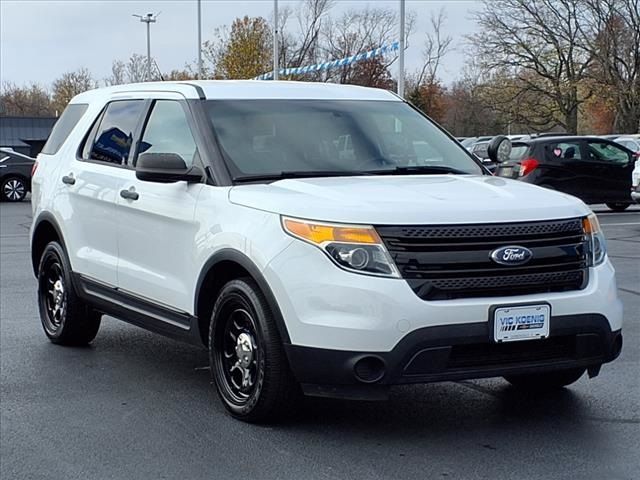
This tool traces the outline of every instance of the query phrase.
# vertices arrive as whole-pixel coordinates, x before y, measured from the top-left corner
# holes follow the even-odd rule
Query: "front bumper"
[[[621,330],[623,314],[622,304],[618,297],[614,269],[609,261],[589,270],[589,284],[584,289],[574,291],[493,297],[483,297],[430,301],[419,298],[405,280],[374,277],[343,271],[315,246],[297,240],[292,242],[264,268],[263,274],[274,295],[283,317],[291,344],[302,347],[312,347],[322,350],[340,350],[350,352],[391,352],[408,335],[433,327],[469,328],[476,323],[486,327],[492,306],[541,302],[550,304],[552,317],[562,317],[583,314],[596,314],[605,318],[610,331]]]
[[[565,316],[555,316],[551,318],[549,339],[496,344],[491,341],[488,322],[422,328],[409,333],[390,352],[360,352],[325,349],[292,345],[285,346],[292,371],[307,395],[370,400],[385,399],[391,385],[468,379],[540,372],[573,368],[588,368],[591,376],[597,375],[600,365],[613,360],[619,355],[622,347],[622,335],[620,330],[612,331],[608,320],[601,314],[581,314]]]

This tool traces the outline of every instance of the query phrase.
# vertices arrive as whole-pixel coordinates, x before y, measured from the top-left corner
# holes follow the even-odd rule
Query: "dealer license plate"
[[[549,335],[550,307],[547,303],[542,305],[537,305],[502,307],[496,308],[494,312],[494,342],[504,342],[547,338]]]

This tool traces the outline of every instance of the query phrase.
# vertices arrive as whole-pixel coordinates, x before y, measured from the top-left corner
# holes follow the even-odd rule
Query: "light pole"
[[[274,0],[274,17],[273,40],[273,80],[279,80],[279,55],[278,32],[278,0]]]
[[[400,11],[399,54],[399,74],[397,88],[397,92],[400,97],[404,97],[404,92],[405,88],[404,81],[404,63],[405,59],[404,55],[405,45],[405,0],[400,0]]]
[[[198,79],[202,79],[203,74],[202,55],[202,40],[201,7],[201,0],[197,0],[197,19],[198,27],[197,31],[198,37]]]
[[[133,14],[134,17],[139,17],[140,21],[147,24],[147,81],[151,81],[151,58],[150,35],[150,24],[156,22],[159,14],[149,13],[145,15],[141,15]]]

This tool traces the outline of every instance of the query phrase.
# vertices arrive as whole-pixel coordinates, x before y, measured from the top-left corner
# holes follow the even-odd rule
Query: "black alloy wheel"
[[[232,416],[247,422],[266,422],[278,420],[293,411],[299,395],[299,388],[291,373],[272,311],[264,295],[256,283],[250,277],[229,281],[220,292],[212,313],[209,331],[209,353],[212,377],[222,403]]]
[[[52,241],[45,248],[41,256],[38,272],[38,302],[41,322],[46,335],[51,342],[62,345],[81,346],[89,343],[96,337],[101,321],[101,313],[92,308],[76,295],[71,278],[71,268],[64,249],[58,242]]]
[[[64,322],[67,303],[67,294],[61,259],[53,252],[49,252],[43,257],[41,267],[41,275],[39,278],[39,294],[41,305],[41,309],[44,313],[42,320],[44,329],[48,335],[55,336],[59,329],[63,326]]]
[[[226,318],[224,329],[216,350],[217,364],[221,370],[218,374],[224,379],[222,383],[228,397],[238,405],[242,405],[247,402],[258,387],[258,383],[262,378],[261,366],[263,362],[261,358],[261,350],[258,345],[255,321],[251,314],[240,299],[229,300],[224,314]]]

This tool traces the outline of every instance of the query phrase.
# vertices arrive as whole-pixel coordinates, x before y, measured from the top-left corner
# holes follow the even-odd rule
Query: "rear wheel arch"
[[[208,345],[209,324],[214,305],[220,292],[226,283],[232,280],[247,277],[252,278],[256,283],[265,297],[274,316],[280,337],[284,343],[290,343],[290,338],[280,309],[273,293],[262,273],[252,260],[238,250],[224,249],[210,257],[201,270],[196,287],[194,302],[194,311],[198,321],[199,332],[203,345]]]
[[[0,182],[4,182],[6,179],[13,178],[17,178],[23,181],[28,188],[28,190],[31,184],[31,183],[30,179],[26,176],[20,173],[7,173],[0,178]]]
[[[66,250],[66,246],[59,226],[53,215],[45,212],[39,216],[34,228],[31,243],[31,254],[32,266],[34,274],[37,278],[38,273],[38,269],[41,257],[47,245],[52,241],[56,241]]]

